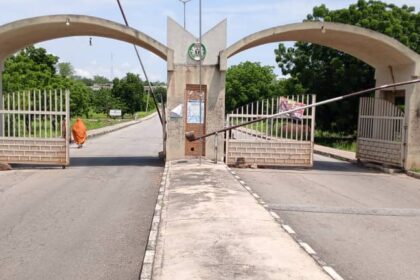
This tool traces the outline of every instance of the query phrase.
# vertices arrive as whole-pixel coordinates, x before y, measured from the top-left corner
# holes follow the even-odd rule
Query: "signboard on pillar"
[[[197,137],[205,134],[206,129],[205,128],[206,112],[207,88],[206,84],[201,86],[201,95],[200,92],[200,85],[187,84],[185,94],[185,108],[186,112],[184,115],[184,119],[186,131],[193,131],[196,136]],[[185,142],[185,156],[196,156],[205,155],[205,140],[201,141],[196,141],[192,142],[188,141]]]

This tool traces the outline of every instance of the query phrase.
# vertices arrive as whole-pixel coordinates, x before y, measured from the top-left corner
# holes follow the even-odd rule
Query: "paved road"
[[[138,279],[157,195],[159,182],[163,168],[161,161],[156,158],[162,143],[159,121],[156,117],[148,121],[95,139],[89,140],[83,149],[71,148],[71,167],[65,170],[59,169],[23,169],[0,173],[0,280],[38,279]]]
[[[374,280],[420,279],[420,181],[403,175],[388,175],[360,168],[350,164],[321,156],[317,156],[314,170],[283,169],[277,170],[261,169],[257,170],[237,169],[238,174],[278,213],[280,217],[296,231],[299,238],[309,243],[326,262],[334,267],[345,279]]]

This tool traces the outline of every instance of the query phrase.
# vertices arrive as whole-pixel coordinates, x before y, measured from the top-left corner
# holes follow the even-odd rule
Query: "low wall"
[[[245,165],[251,164],[273,166],[289,166],[312,167],[313,163],[312,158],[312,145],[310,141],[305,142],[297,141],[271,141],[241,140],[236,140],[228,139],[228,145],[227,164],[232,165],[238,162],[244,163]]]
[[[402,153],[402,144],[400,143],[386,142],[378,140],[370,139],[363,139],[359,138],[357,142],[357,149],[356,158],[360,160],[369,161],[398,166],[403,168]]]
[[[69,165],[68,158],[66,154],[66,140],[61,138],[57,139],[33,139],[11,138],[4,138],[0,137],[0,162],[13,163],[38,164]]]

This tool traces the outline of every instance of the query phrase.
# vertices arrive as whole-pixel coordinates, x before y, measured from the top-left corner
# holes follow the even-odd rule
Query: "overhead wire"
[[[142,71],[144,75],[149,88],[149,91],[151,94],[160,119],[161,124],[165,127],[165,122],[164,118],[165,106],[163,100],[162,94],[160,94],[160,98],[162,109],[162,113],[160,112],[158,104],[154,90],[149,79],[140,55],[137,47],[134,43],[133,45],[134,49],[139,62],[142,69]],[[120,0],[117,0],[118,5],[124,21],[126,26],[130,27],[126,16],[123,8],[120,2]],[[166,133],[164,128],[164,134]]]

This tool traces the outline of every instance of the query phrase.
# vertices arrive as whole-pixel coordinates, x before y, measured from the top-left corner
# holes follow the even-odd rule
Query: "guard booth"
[[[27,91],[7,94],[3,94],[2,105],[0,109],[0,162],[15,164],[56,165],[65,167],[69,165],[69,142],[70,138],[69,123],[69,104],[70,92],[61,90]]]

